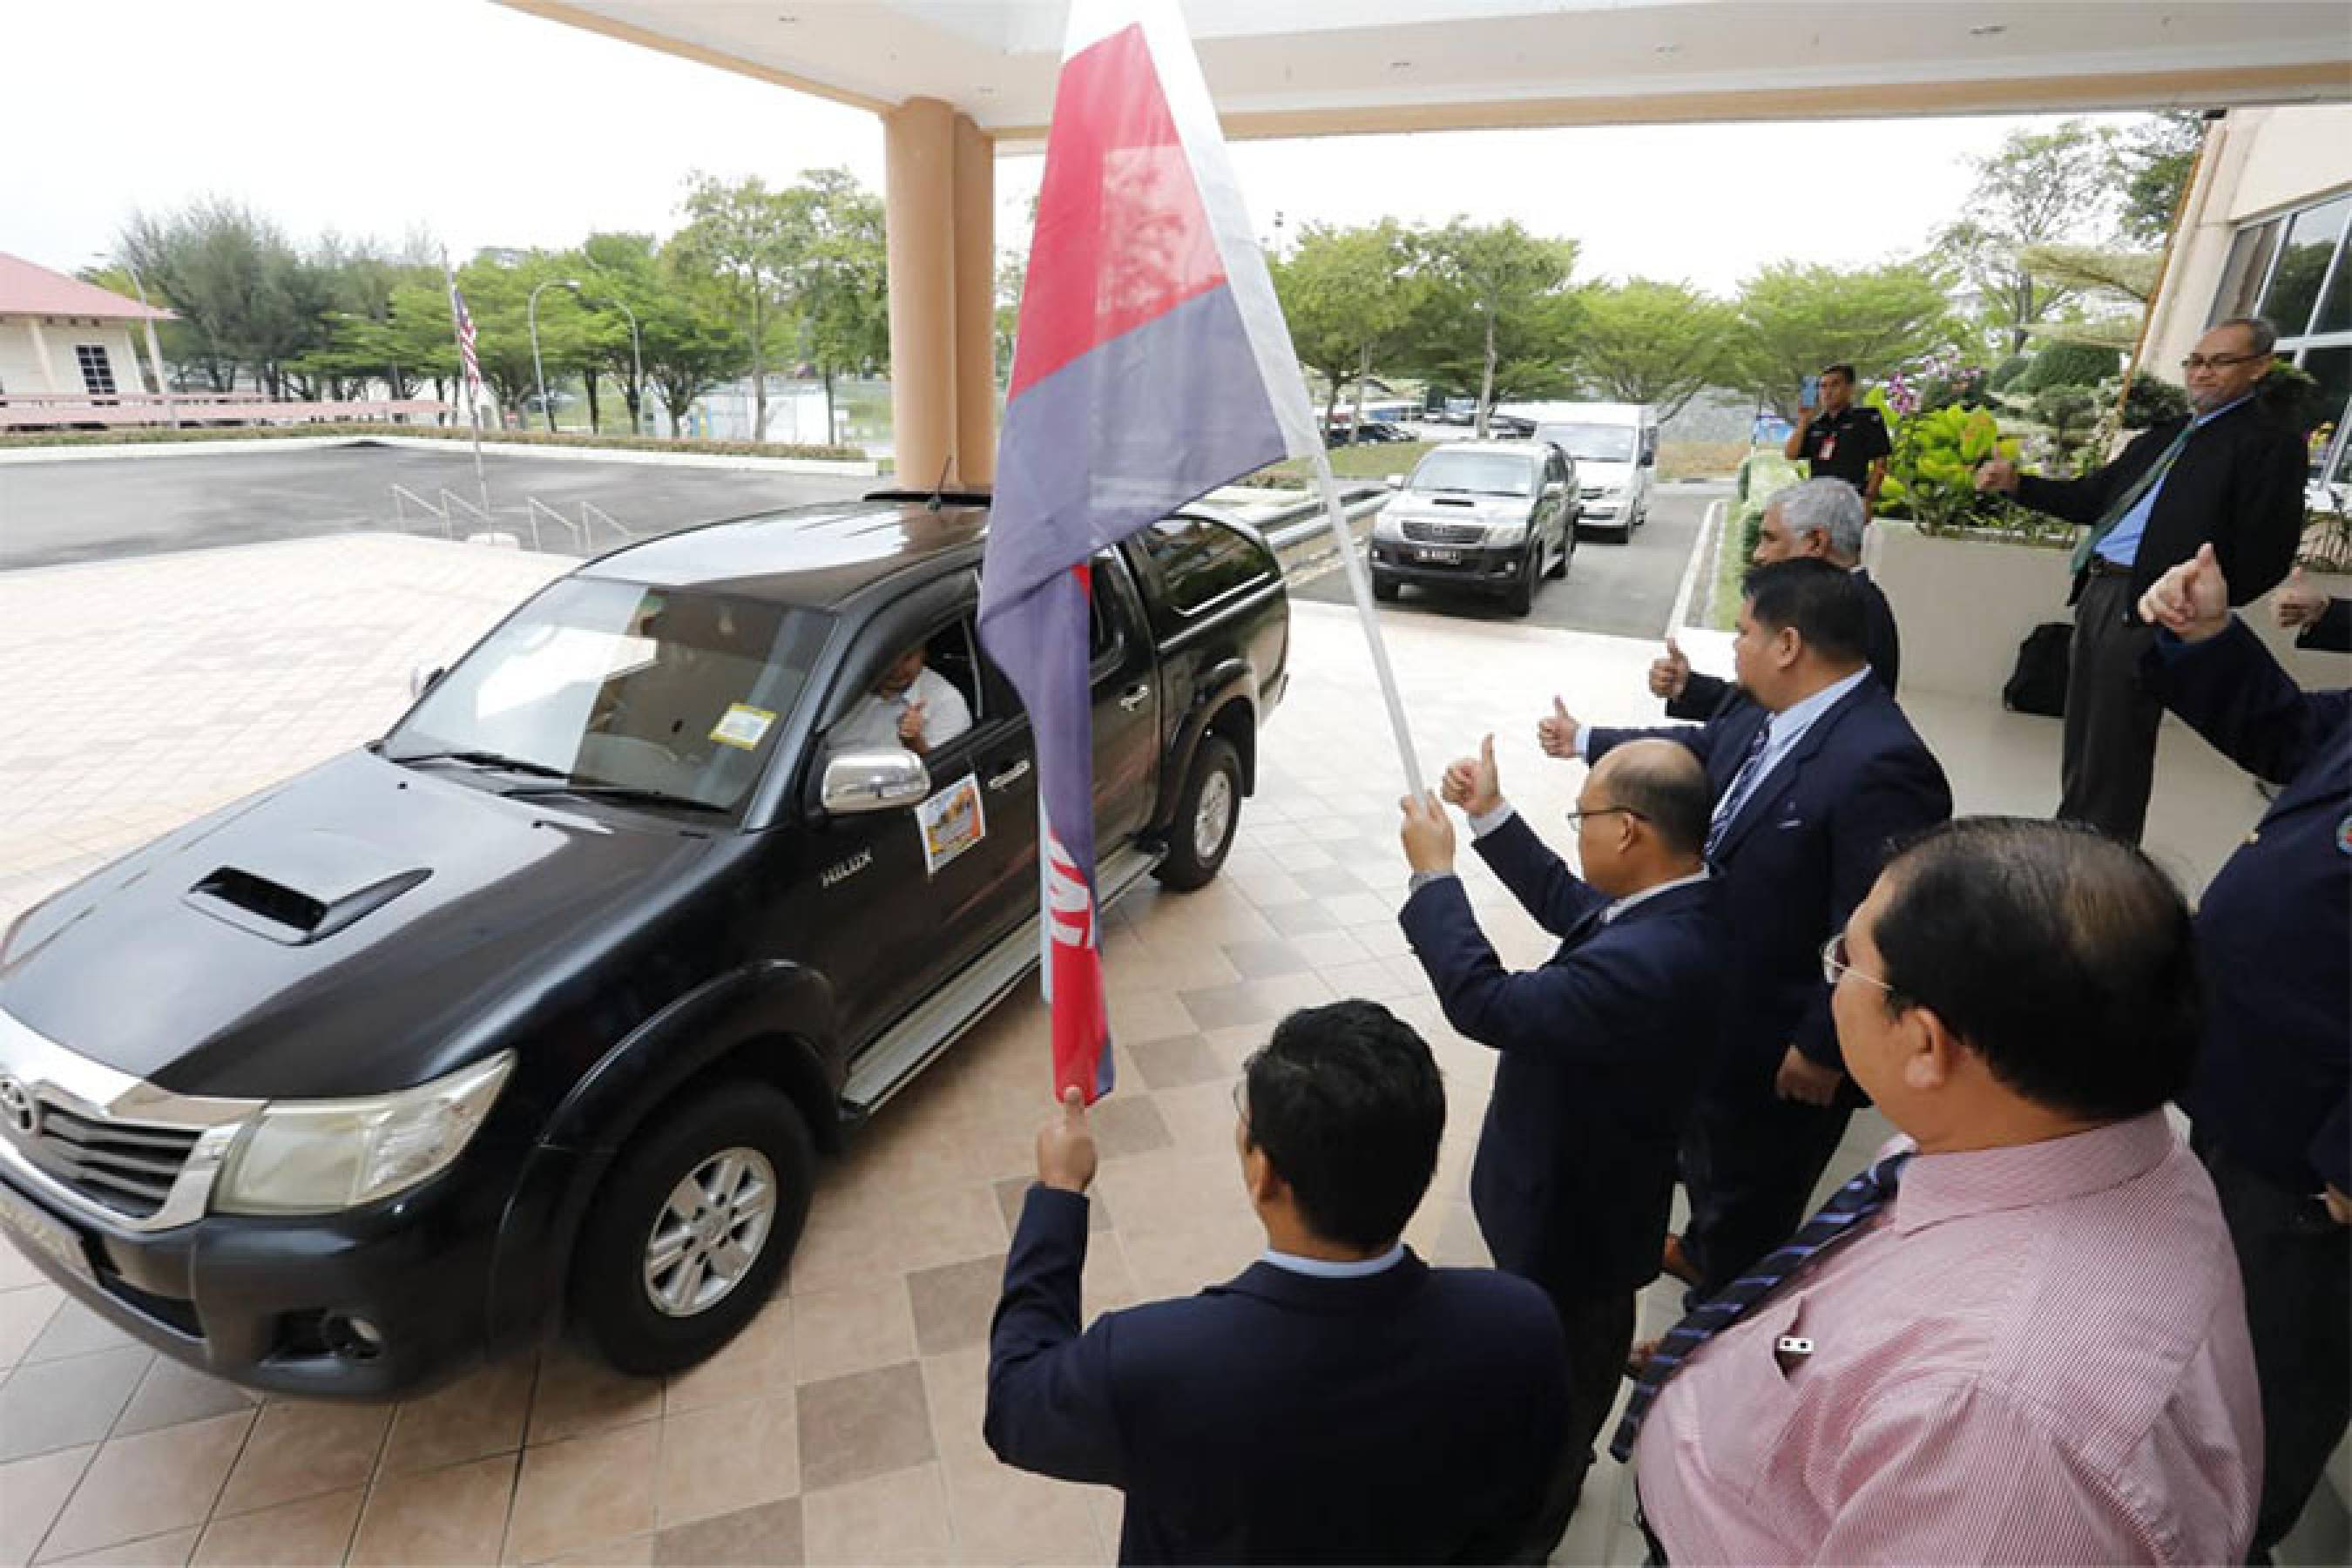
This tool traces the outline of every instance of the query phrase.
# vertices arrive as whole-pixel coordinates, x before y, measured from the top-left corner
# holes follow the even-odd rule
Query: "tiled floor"
[[[1117,1496],[1006,1471],[979,1438],[986,1321],[1045,1100],[1044,1015],[1025,988],[885,1112],[854,1152],[828,1168],[785,1292],[719,1360],[665,1384],[614,1376],[556,1347],[394,1409],[259,1401],[155,1356],[95,1321],[0,1247],[0,1563],[1096,1563],[1116,1546]],[[1265,737],[1264,776],[1225,876],[1196,895],[1137,894],[1111,911],[1108,960],[1120,1089],[1097,1116],[1104,1159],[1085,1289],[1089,1312],[1194,1288],[1238,1270],[1259,1244],[1234,1166],[1230,1089],[1239,1064],[1285,1010],[1347,994],[1382,997],[1428,1034],[1449,1079],[1450,1121],[1437,1183],[1408,1238],[1441,1262],[1483,1258],[1464,1184],[1492,1062],[1445,1027],[1392,920],[1403,874],[1392,831],[1401,780],[1351,616],[1308,605],[1296,612],[1293,689]],[[409,540],[360,537],[0,576],[0,923],[43,893],[172,824],[374,733],[402,705],[410,664],[439,662],[562,563]],[[1426,773],[1495,730],[1507,792],[1540,824],[1568,808],[1579,773],[1537,754],[1531,726],[1556,690],[1589,720],[1647,721],[1646,643],[1413,617],[1388,627]],[[2056,726],[1950,702],[1917,709],[1968,808],[2048,811]],[[2186,874],[2201,882],[2259,805],[2226,768],[2171,736],[2154,837]],[[1623,1473],[1604,1459],[1559,1560],[1639,1562]],[[1507,963],[1537,963],[1549,944],[1471,858],[1467,879]],[[1865,1117],[1832,1176],[1851,1168],[1885,1131]],[[1665,1292],[1653,1289],[1648,1320],[1672,1316]]]

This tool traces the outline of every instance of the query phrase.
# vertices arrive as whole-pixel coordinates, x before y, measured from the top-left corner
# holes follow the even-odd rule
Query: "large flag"
[[[1041,805],[1045,990],[1051,1013],[1055,1095],[1078,1086],[1091,1101],[1112,1087],[1096,882],[1088,683],[1088,563],[1095,553],[1212,489],[1277,459],[1321,451],[1295,353],[1226,155],[1209,96],[1180,15],[1169,0],[1077,0],[1071,8],[1020,313],[982,577],[980,624],[982,644],[1019,690],[1034,726]]]
[[[448,270],[445,257],[445,268],[462,370],[470,402],[478,420],[482,396],[482,380],[477,347],[477,328],[463,298],[453,271]]]

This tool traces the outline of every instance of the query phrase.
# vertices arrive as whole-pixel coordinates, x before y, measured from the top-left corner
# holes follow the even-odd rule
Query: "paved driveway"
[[[439,536],[443,525],[409,509],[404,524],[394,501],[394,484],[431,499],[444,488],[477,505],[479,493],[469,447],[454,445],[447,452],[355,445],[339,448],[161,456],[0,465],[0,570],[369,531],[401,529]],[[496,526],[530,542],[527,500],[533,498],[578,521],[585,500],[638,533],[656,533],[756,510],[856,496],[887,480],[560,458],[486,447],[484,466]],[[547,549],[579,551],[583,543],[541,518]],[[592,553],[624,542],[597,525],[585,543]],[[459,512],[458,533],[478,531],[482,525]]]

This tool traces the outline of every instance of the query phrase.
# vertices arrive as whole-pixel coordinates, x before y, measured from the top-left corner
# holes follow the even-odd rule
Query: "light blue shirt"
[[[1747,781],[1746,789],[1736,794],[1729,789],[1718,802],[1710,821],[1729,821],[1772,772],[1797,746],[1814,723],[1833,706],[1873,675],[1869,666],[1864,667],[1783,710],[1769,715],[1765,725],[1766,743],[1759,763]]]
[[[2158,479],[2098,545],[2095,554],[2118,565],[2132,565],[2156,501],[2168,478],[2168,472]],[[2254,395],[2250,394],[2230,404],[2193,419],[2189,428],[2194,431],[2247,401]]]
[[[1261,1261],[1303,1276],[1329,1279],[1354,1279],[1369,1277],[1387,1270],[1402,1261],[1404,1256],[1404,1246],[1400,1242],[1383,1254],[1372,1258],[1346,1262],[1311,1258],[1284,1253],[1268,1247],[1261,1255]]]

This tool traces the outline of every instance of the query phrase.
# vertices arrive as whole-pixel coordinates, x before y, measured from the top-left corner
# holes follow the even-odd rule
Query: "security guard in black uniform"
[[[2210,1016],[2189,1110],[2194,1145],[2210,1171],[2240,1261],[2265,1428],[2264,1479],[2249,1562],[2267,1563],[2269,1549],[2294,1526],[2352,1413],[2352,1121],[2347,1089],[2352,1082],[2352,689],[2305,694],[2248,627],[2231,615],[2227,585],[2210,543],[2160,577],[2139,600],[2138,616],[2159,629],[2141,668],[2151,690],[2219,750],[2283,791],[2205,891],[2196,919]]]
[[[1878,410],[1853,403],[1857,375],[1852,364],[1825,366],[1818,377],[1820,404],[1805,408],[1783,451],[1788,459],[1808,461],[1811,476],[1842,479],[1862,494],[1866,507],[1873,510],[1892,447],[1890,435]]]

